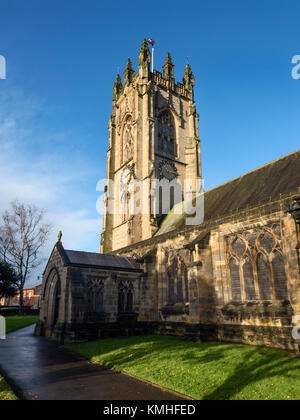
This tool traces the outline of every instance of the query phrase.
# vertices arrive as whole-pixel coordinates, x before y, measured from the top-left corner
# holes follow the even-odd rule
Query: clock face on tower
[[[127,167],[123,169],[120,175],[120,186],[121,190],[126,189],[129,183],[131,177],[131,173],[129,167],[128,169]]]
[[[158,166],[160,180],[161,179],[165,178],[170,181],[171,181],[177,177],[178,177],[178,174],[177,169],[174,163],[166,160],[161,160],[159,163],[159,168]]]

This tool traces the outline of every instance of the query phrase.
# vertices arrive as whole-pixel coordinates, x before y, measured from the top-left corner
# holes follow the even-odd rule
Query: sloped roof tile
[[[265,202],[279,198],[281,194],[286,194],[299,191],[300,185],[300,149],[290,154],[250,172],[205,192],[204,197],[204,221],[216,218],[237,211]],[[185,227],[186,214],[179,216],[171,212],[165,219],[155,236],[169,232],[176,229],[180,229]]]

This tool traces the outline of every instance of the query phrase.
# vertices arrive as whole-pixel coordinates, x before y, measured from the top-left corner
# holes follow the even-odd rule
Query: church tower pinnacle
[[[115,84],[114,82],[113,93],[113,101],[118,101],[119,98],[122,93],[123,89],[123,87],[120,75],[118,74],[117,73]]]
[[[140,76],[143,77],[148,77],[150,73],[151,54],[149,48],[148,43],[146,39],[144,39],[140,50],[139,57],[139,66]]]
[[[152,209],[152,184],[158,180],[167,183],[175,182],[183,186],[187,179],[201,179],[201,162],[198,117],[194,100],[194,76],[188,63],[185,69],[183,83],[175,82],[173,62],[170,53],[167,54],[162,73],[156,70],[150,71],[151,56],[147,40],[144,39],[138,55],[138,73],[135,72],[129,58],[124,72],[124,83],[118,73],[113,88],[113,108],[109,123],[109,146],[107,154],[107,186],[105,191],[103,229],[101,240],[101,252],[110,252],[147,239],[155,234],[166,214],[162,211],[161,207]],[[142,182],[143,195],[136,198],[139,187],[130,188],[132,180]],[[183,195],[178,198],[171,197],[171,207],[183,199]],[[143,211],[135,211],[141,205]]]
[[[187,62],[183,79],[183,83],[186,90],[190,92],[193,92],[194,87],[195,83],[194,76],[191,69],[190,65]]]
[[[125,71],[124,72],[124,84],[125,86],[129,86],[132,83],[134,72],[130,58],[129,58],[127,62]]]
[[[163,75],[164,79],[168,80],[170,79],[174,79],[174,66],[170,53],[167,53],[166,59],[164,64],[163,67]]]

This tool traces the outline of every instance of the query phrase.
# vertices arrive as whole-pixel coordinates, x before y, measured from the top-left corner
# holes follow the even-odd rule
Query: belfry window
[[[160,114],[158,121],[158,149],[159,151],[172,156],[176,156],[177,152],[176,145],[175,126],[173,118],[169,111],[165,111]]]

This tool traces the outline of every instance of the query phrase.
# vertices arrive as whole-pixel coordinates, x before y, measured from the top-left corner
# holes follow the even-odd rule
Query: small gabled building
[[[60,239],[55,245],[43,275],[42,301],[43,303],[40,314],[40,321],[36,328],[36,334],[45,336],[61,342],[69,342],[86,339],[105,334],[109,334],[118,331],[118,326],[122,325],[123,329],[129,328],[137,320],[137,315],[142,309],[138,303],[144,300],[138,299],[138,291],[142,289],[142,284],[144,280],[143,270],[138,262],[132,258],[78,251],[65,250]]]

